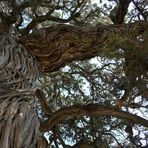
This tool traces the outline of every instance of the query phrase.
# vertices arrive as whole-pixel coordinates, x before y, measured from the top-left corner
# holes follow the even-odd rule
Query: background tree
[[[7,148],[11,147],[22,148],[67,147],[83,147],[88,148],[103,147],[147,147],[148,143],[148,133],[147,135],[148,121],[147,113],[148,105],[147,75],[148,63],[147,59],[148,53],[148,25],[147,21],[148,17],[148,13],[147,8],[148,4],[146,0],[115,0],[101,1],[79,0],[75,1],[69,0],[4,0],[0,0],[0,144],[2,148]]]

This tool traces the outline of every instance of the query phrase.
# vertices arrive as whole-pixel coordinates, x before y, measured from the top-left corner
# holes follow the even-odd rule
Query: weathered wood
[[[16,42],[10,35],[6,35],[1,37],[0,46],[0,147],[5,148],[32,148],[36,147],[36,144],[39,139],[40,135],[39,127],[40,123],[35,109],[36,103],[34,92],[36,81],[38,74],[38,65],[36,60],[34,56],[29,52],[21,45]]]
[[[142,125],[146,127],[148,127],[148,120],[145,119],[139,116],[117,109],[116,109],[115,105],[114,107],[106,106],[99,104],[97,104],[93,103],[95,104],[79,105],[75,105],[68,107],[66,107],[55,112],[49,117],[48,121],[45,121],[41,126],[41,130],[45,132],[46,131],[50,130],[57,124],[62,122],[67,119],[74,118],[72,117],[89,116],[111,116],[115,117],[128,121],[129,123],[133,123]]]
[[[117,50],[121,48],[126,50],[129,46],[129,44],[141,46],[141,42],[137,42],[137,36],[141,35],[143,32],[148,30],[148,23],[143,21],[137,22],[129,24],[119,25],[110,25],[106,26],[102,25],[98,25],[94,27],[89,27],[85,26],[83,27],[79,27],[62,24],[57,25],[46,28],[41,29],[27,36],[20,39],[19,42],[24,45],[27,49],[33,53],[39,62],[43,72],[52,72],[57,70],[67,63],[74,61],[81,60],[89,59],[96,56],[101,55],[105,52],[110,53],[117,53]],[[139,50],[138,46],[135,50]],[[132,33],[135,32],[135,34]]]

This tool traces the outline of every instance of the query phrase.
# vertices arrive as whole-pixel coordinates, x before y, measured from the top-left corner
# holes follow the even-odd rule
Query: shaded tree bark
[[[29,52],[21,45],[16,42],[10,35],[1,36],[0,49],[0,146],[3,148],[8,148],[12,147],[19,148],[31,148],[38,147],[37,142],[41,135],[39,129],[40,123],[35,109],[36,103],[34,92],[36,80],[38,75],[38,65],[36,60],[34,56]]]
[[[148,30],[148,22],[140,21],[142,22],[137,22],[129,24],[118,25],[114,25],[106,26],[100,25],[93,27],[80,27],[72,26],[61,24],[38,30],[40,31],[35,32],[28,36],[22,38],[18,41],[22,44],[31,52],[35,55],[41,66],[43,72],[52,72],[57,70],[64,65],[69,62],[76,60],[82,60],[89,59],[98,55],[102,55],[105,50],[108,50],[108,52],[116,52],[120,48],[124,48],[129,47],[129,43],[132,44],[142,44],[137,42],[137,37]],[[111,47],[115,47],[112,50]]]

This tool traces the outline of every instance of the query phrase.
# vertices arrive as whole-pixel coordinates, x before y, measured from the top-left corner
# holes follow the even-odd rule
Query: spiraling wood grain
[[[29,52],[21,45],[17,43],[14,39],[9,36],[3,36],[0,42],[0,147],[5,148],[34,148],[38,140],[40,135],[39,130],[39,120],[37,116],[35,111],[35,107],[36,103],[35,102],[34,89],[38,73],[38,65],[34,56]]]

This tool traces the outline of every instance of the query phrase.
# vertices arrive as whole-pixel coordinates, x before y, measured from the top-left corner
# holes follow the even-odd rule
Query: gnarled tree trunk
[[[39,127],[40,125],[38,117],[36,113],[35,107],[36,103],[34,93],[36,81],[38,73],[38,65],[34,56],[29,52],[21,45],[16,42],[11,36],[7,35],[2,35],[0,43],[0,148],[28,148],[41,147],[39,141],[38,143],[40,136]]]

